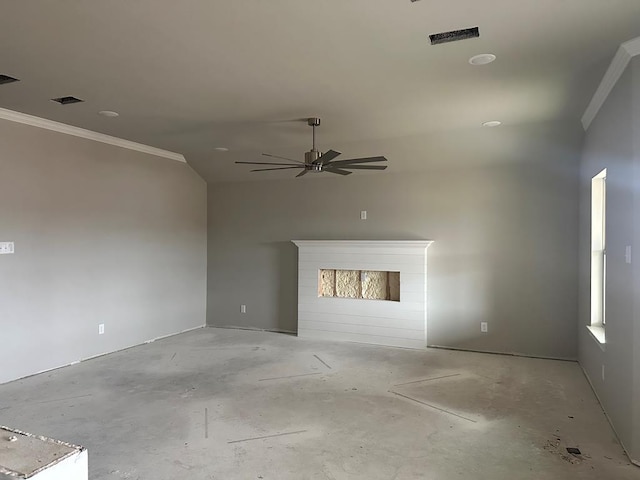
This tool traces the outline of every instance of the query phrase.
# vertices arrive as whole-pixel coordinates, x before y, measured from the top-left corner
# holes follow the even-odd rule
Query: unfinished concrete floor
[[[640,479],[640,468],[629,464],[577,363],[438,350],[418,351],[345,343],[316,342],[280,334],[208,328],[184,334],[8,384],[0,386],[0,424],[84,445],[89,449],[90,479],[289,480],[455,479],[494,480]],[[582,456],[567,455],[565,447],[580,447]]]

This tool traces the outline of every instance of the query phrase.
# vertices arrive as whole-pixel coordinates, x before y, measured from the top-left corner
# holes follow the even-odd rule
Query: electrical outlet
[[[360,219],[362,220],[366,220],[367,218],[367,212],[366,210],[362,210],[360,213]]]
[[[0,254],[14,254],[15,250],[14,249],[14,242],[0,242]]]
[[[240,310],[240,312],[244,314],[245,312],[246,314],[246,305],[241,305]]]
[[[488,322],[481,322],[481,332],[483,333],[487,333],[488,331]]]
[[[105,330],[105,325],[103,324],[99,324],[98,332],[100,336],[101,335],[104,334]]]

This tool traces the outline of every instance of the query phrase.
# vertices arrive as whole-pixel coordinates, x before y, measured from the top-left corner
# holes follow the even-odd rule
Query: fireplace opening
[[[325,297],[350,298],[361,299],[394,301],[400,302],[400,272],[355,270],[320,269],[318,277],[318,297]]]

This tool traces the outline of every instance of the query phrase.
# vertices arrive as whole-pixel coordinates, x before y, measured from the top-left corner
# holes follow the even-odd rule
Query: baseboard
[[[572,362],[577,363],[578,361],[576,358],[560,357],[543,356],[526,354],[522,353],[512,352],[486,351],[488,350],[478,350],[459,348],[446,346],[432,345],[428,345],[427,348],[431,348],[436,349],[457,351],[486,354],[518,357],[538,359]]]
[[[154,338],[154,339],[143,342],[143,344],[147,344],[152,343],[156,341],[182,334],[201,329],[206,328],[206,325],[202,325],[200,326],[194,327],[181,331],[177,333],[168,334],[166,335]],[[130,348],[134,347],[132,346],[133,347],[128,347]],[[133,345],[136,346],[138,345]]]
[[[21,380],[60,369],[79,364],[80,363],[107,355],[127,350],[139,346],[151,343],[156,341],[204,328],[207,326],[202,324],[201,326],[193,327],[179,332],[166,335],[155,338],[154,339],[131,345],[111,351],[80,359],[69,363],[39,371],[38,372],[21,377],[16,378],[0,384],[1,386],[12,382]]]
[[[616,438],[622,447],[625,454],[633,465],[640,467],[640,461],[633,460],[632,458],[623,442],[618,434],[614,425],[606,410],[604,409],[603,404],[587,372],[581,363],[578,362],[582,371],[596,398],[605,416],[613,431]]]
[[[233,326],[224,326],[210,325],[206,325],[206,327],[211,328],[227,329],[238,330],[255,331],[260,332],[279,333],[283,334],[296,335],[297,337],[297,331],[286,330],[282,329],[263,329],[255,327]]]
[[[121,352],[135,347],[152,343],[158,340],[167,338],[186,333],[200,329],[205,328],[205,324],[201,326],[193,327],[175,333],[169,334],[145,341],[141,343],[134,344],[112,351],[99,354],[89,357],[84,358],[74,363],[78,363],[98,358],[107,355],[114,353]]]

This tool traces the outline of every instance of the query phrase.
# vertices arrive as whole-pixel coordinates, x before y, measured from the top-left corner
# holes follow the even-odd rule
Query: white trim
[[[640,55],[640,37],[636,37],[638,38],[633,39],[622,44],[622,46],[631,56],[632,57],[639,55]]]
[[[296,246],[313,247],[342,246],[355,247],[353,248],[362,247],[404,248],[409,247],[419,247],[426,248],[431,245],[434,241],[427,241],[423,240],[419,241],[391,241],[353,240],[291,240]]]
[[[0,386],[8,383],[24,379],[45,373],[60,369],[79,364],[83,362],[126,350],[151,343],[160,340],[190,332],[196,330],[206,328],[207,324],[189,328],[178,332],[169,334],[139,343],[135,344],[98,354],[68,363],[54,367],[49,368],[27,375],[2,382],[0,382]]]
[[[227,329],[232,330],[239,330],[257,332],[259,332],[285,334],[297,336],[297,331],[282,329],[266,329],[255,327],[248,327],[228,325],[221,325],[223,326],[215,325],[206,325],[207,328]]]
[[[387,240],[293,240],[299,248],[298,259],[298,337],[319,340],[346,341],[424,350],[427,342],[427,310],[426,306],[427,258],[427,247],[434,242],[426,240],[392,241]],[[372,300],[331,296],[326,297],[318,293],[319,272],[323,269],[341,269],[361,271],[389,271],[398,272],[400,276],[400,295],[398,301]]]
[[[61,133],[116,146],[184,163],[187,163],[184,155],[177,153],[142,144],[96,132],[69,125],[38,117],[2,108],[0,108],[0,119],[16,122]]]
[[[174,333],[172,333],[139,343],[130,345],[113,351],[109,351],[91,356],[90,357],[82,358],[80,360],[67,365],[46,370],[38,373],[38,374],[64,367],[83,362],[126,350],[151,343],[160,340],[179,335],[190,332],[196,330],[202,329],[206,327],[206,325],[201,325],[199,326],[193,327]]]
[[[495,355],[516,357],[537,359],[558,361],[579,363],[578,359],[570,357],[558,357],[541,355],[518,353],[520,352],[509,352],[490,350],[483,350],[437,345],[427,345],[427,349],[431,349],[455,351],[477,353],[487,355]]]
[[[579,365],[583,373],[603,412],[618,442],[622,448],[624,453],[629,459],[633,464],[640,467],[640,463],[632,458],[630,454],[618,433],[614,424],[611,418],[606,410],[605,411],[604,405],[591,379],[582,363],[578,362]]]
[[[582,123],[585,130],[589,130],[588,129],[618,81],[623,74],[632,58],[640,54],[640,37],[621,44],[619,48],[593,97],[586,110],[582,118]]]
[[[597,342],[601,349],[605,351],[606,340],[605,329],[602,325],[587,325],[586,327],[591,335]]]

